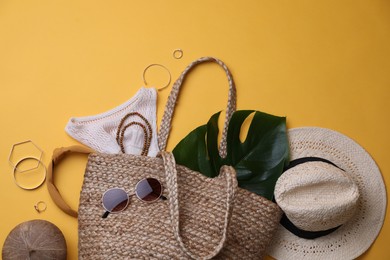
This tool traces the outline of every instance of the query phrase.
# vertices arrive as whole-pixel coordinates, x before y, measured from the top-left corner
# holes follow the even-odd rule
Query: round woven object
[[[60,260],[65,260],[67,257],[67,249],[65,239],[62,233],[56,225],[44,220],[32,220],[30,221],[24,222],[16,226],[7,237],[3,246],[2,255],[3,260],[20,260],[24,259],[39,260],[53,259]]]
[[[356,212],[350,219],[335,231],[327,235],[314,239],[306,239],[298,237],[280,225],[276,234],[268,250],[268,254],[279,260],[290,259],[354,259],[362,254],[372,245],[379,233],[383,224],[386,210],[386,192],[381,173],[371,156],[359,145],[351,139],[335,131],[327,129],[305,127],[307,128],[297,128],[289,130],[289,135],[291,154],[291,160],[306,157],[319,157],[332,162],[345,171],[358,187],[360,195]]]

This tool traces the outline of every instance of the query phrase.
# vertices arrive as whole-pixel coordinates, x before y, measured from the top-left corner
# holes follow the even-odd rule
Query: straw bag
[[[152,157],[124,154],[107,154],[91,153],[88,158],[81,194],[78,214],[70,208],[62,198],[53,183],[53,168],[67,152],[90,153],[89,149],[78,146],[58,149],[54,151],[52,164],[49,168],[49,191],[57,205],[68,214],[79,217],[79,259],[240,259],[261,259],[278,225],[282,212],[276,204],[260,196],[238,187],[234,168],[223,165],[217,178],[208,178],[197,172],[176,164],[172,153],[165,151],[175,104],[185,76],[195,65],[206,62],[215,62],[223,67],[229,80],[229,97],[222,140],[220,146],[221,155],[226,152],[226,137],[228,122],[235,109],[236,94],[231,74],[225,65],[218,59],[207,57],[192,62],[175,83],[169,96],[159,132],[159,144],[161,151],[158,157]],[[103,220],[102,194],[108,189],[119,186],[131,193],[139,179],[151,177],[158,179],[163,187],[163,194],[167,199],[148,204],[132,197],[127,209],[117,214],[111,214]]]

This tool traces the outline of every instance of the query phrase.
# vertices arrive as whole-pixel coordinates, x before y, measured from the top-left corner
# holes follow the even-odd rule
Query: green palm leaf
[[[234,113],[230,121],[227,136],[227,157],[221,158],[218,151],[218,120],[220,112],[213,115],[206,125],[198,127],[189,134],[174,148],[173,153],[176,159],[177,163],[199,172],[209,177],[214,177],[219,174],[219,170],[222,165],[230,165],[234,167],[237,173],[237,177],[239,186],[271,200],[273,196],[274,188],[276,182],[283,170],[284,166],[288,163],[289,152],[286,128],[286,121],[285,117],[278,117],[257,111],[249,110],[241,110]],[[243,123],[252,112],[254,115],[248,131],[246,139],[242,142],[239,137]]]

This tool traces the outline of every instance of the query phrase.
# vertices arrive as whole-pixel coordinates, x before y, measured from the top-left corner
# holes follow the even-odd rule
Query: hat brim
[[[360,194],[358,209],[354,217],[331,234],[314,239],[304,239],[296,236],[280,225],[268,250],[268,254],[279,260],[292,259],[353,259],[361,255],[372,245],[379,233],[383,225],[386,211],[386,191],[383,179],[379,169],[374,161],[368,153],[358,144],[347,136],[332,130],[314,127],[292,128],[288,132],[290,146],[291,160],[306,157],[320,157],[329,160],[347,172],[350,176],[358,185]]]

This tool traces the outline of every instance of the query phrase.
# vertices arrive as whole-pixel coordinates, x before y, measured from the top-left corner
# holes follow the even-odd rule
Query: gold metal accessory
[[[35,210],[39,213],[40,213],[44,212],[47,208],[47,204],[43,201],[38,201],[34,206]]]
[[[24,172],[38,168],[40,163],[39,163],[42,158],[43,152],[43,150],[32,141],[31,140],[27,140],[25,141],[16,143],[12,146],[8,159],[9,163],[14,167],[14,171],[16,169],[19,173]],[[29,144],[30,142],[37,150],[37,156],[35,157],[38,161],[37,165],[34,167],[22,170],[17,168],[17,165],[22,161],[19,161],[15,164],[12,159],[13,154],[19,145],[20,146]]]
[[[168,82],[162,87],[157,89],[160,90],[161,90],[169,86],[169,85],[171,81],[171,74],[167,67],[164,67],[166,66],[160,64],[154,63],[155,64],[151,64],[146,67],[143,72],[143,79],[145,86],[147,85],[146,76],[145,78],[146,72],[149,68],[150,68],[154,66],[157,66],[162,68],[166,70],[169,76]]]
[[[183,57],[183,53],[184,54],[182,49],[175,49],[173,52],[173,57],[176,59],[181,59]]]
[[[47,172],[45,165],[43,164],[41,160],[35,157],[30,157],[32,156],[23,158],[20,160],[14,165],[13,174],[14,181],[17,186],[25,190],[33,190],[39,188],[44,182],[46,178]],[[21,174],[21,173],[17,171],[17,167],[20,164],[27,160],[34,160],[38,161],[38,166],[41,164],[44,169],[44,172],[42,177],[39,183],[31,187],[24,186],[19,183],[18,182],[16,176],[17,172],[20,174]],[[32,168],[34,169],[38,168],[37,166],[36,168]],[[28,173],[24,173],[22,174],[27,174]],[[25,170],[24,172],[26,172]]]

